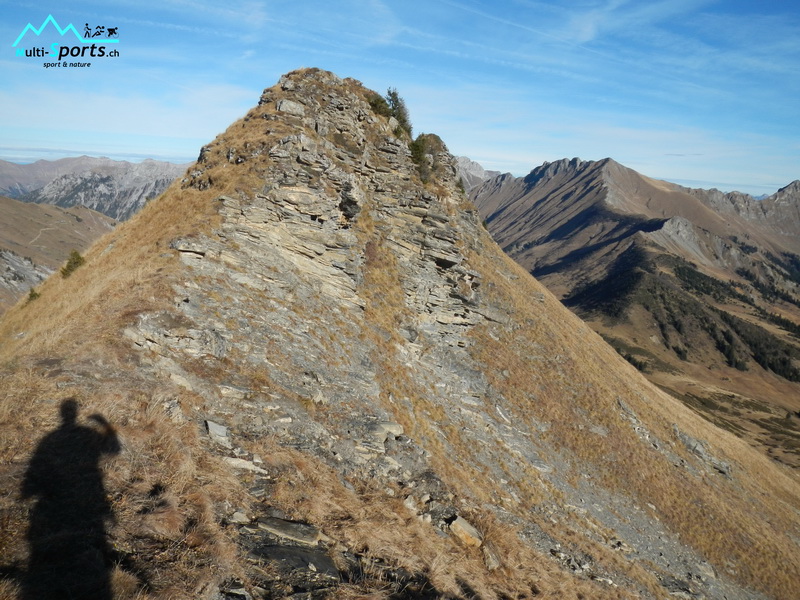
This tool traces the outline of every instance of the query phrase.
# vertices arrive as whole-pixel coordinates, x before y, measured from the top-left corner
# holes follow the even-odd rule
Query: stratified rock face
[[[20,256],[12,251],[0,247],[0,311],[13,303],[43,281],[52,271],[33,262],[30,258]]]
[[[346,458],[351,470],[368,464],[374,454],[384,455],[384,440],[374,441],[375,424],[396,422],[397,418],[387,410],[383,363],[397,352],[413,369],[415,386],[429,380],[463,402],[484,392],[487,383],[475,374],[467,350],[471,328],[493,317],[495,311],[480,300],[481,276],[471,268],[467,255],[479,248],[477,213],[457,191],[452,157],[445,152],[428,157],[439,173],[436,186],[420,187],[406,142],[395,138],[389,122],[374,115],[356,84],[319,71],[313,75],[287,77],[261,97],[260,107],[245,118],[248,127],[267,130],[255,143],[224,136],[203,149],[199,162],[181,183],[186,188],[208,189],[225,165],[253,166],[261,182],[251,193],[220,195],[215,201],[222,221],[212,236],[183,237],[171,241],[191,275],[176,292],[180,318],[149,315],[126,334],[161,357],[154,366],[193,385],[191,376],[179,367],[184,356],[224,358],[260,371],[264,377],[312,403],[326,403],[329,423],[313,424],[291,412],[292,423],[277,427],[307,444],[326,448],[332,438],[350,438],[347,443],[337,443],[335,455]],[[355,396],[372,408],[353,423],[350,405]],[[374,458],[383,472],[402,468],[396,458],[386,462],[379,456]],[[168,322],[193,322],[184,335],[177,335]],[[392,401],[408,406],[410,397],[397,397]],[[415,458],[404,468],[421,469]],[[278,348],[282,360],[270,360]],[[236,417],[247,423],[246,410]],[[333,350],[324,339],[336,340]]]
[[[154,595],[192,581],[183,597],[357,597],[373,592],[398,598],[661,597],[673,591],[697,597],[760,598],[751,588],[780,592],[793,583],[798,569],[790,537],[797,520],[791,492],[751,515],[764,490],[795,489],[766,464],[764,479],[752,466],[752,451],[733,437],[717,444],[716,432],[649,384],[494,245],[457,183],[455,161],[435,135],[424,139],[429,153],[412,161],[407,137],[369,107],[372,93],[355,81],[304,68],[263,92],[259,105],[205,148],[184,178],[111,235],[68,280],[46,281],[40,300],[0,321],[0,349],[42,347],[49,355],[21,360],[53,375],[37,386],[97,400],[99,413],[114,409],[126,450],[116,458],[108,493],[120,514],[112,531],[120,572],[138,566]],[[91,283],[92,311],[55,307],[77,316],[63,334],[37,330],[37,305],[51,296],[71,298]],[[763,575],[764,562],[749,561],[756,542],[781,560],[781,572]],[[161,457],[140,440],[151,440],[181,466],[180,473],[165,472]],[[166,560],[185,569],[163,569]]]
[[[119,220],[126,220],[143,206],[145,202],[160,195],[174,179],[185,171],[186,165],[179,165],[147,159],[140,164],[99,158],[100,163],[88,169],[58,176],[40,188],[20,196],[22,201],[52,204],[63,207],[82,205]]]

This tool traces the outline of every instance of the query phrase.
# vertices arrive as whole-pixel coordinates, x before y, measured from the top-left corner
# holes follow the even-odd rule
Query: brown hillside
[[[69,278],[49,278],[36,302],[14,306],[0,321],[0,557],[0,598],[87,596],[109,598],[661,598],[792,598],[800,574],[800,485],[796,474],[766,459],[739,439],[715,427],[651,384],[493,243],[455,181],[454,160],[439,139],[430,135],[416,164],[395,119],[373,112],[375,94],[354,80],[307,68],[284,76],[249,113],[206,147],[182,180],[96,244]]]
[[[15,303],[21,297],[28,294],[29,289],[39,284],[44,277],[61,266],[73,250],[83,252],[98,238],[112,229],[116,222],[104,215],[82,206],[65,209],[53,206],[29,204],[0,196],[0,268],[4,272],[0,279],[0,313]]]

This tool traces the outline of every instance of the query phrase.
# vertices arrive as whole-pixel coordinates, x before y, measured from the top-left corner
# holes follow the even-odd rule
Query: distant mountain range
[[[650,378],[714,422],[758,444],[764,444],[773,457],[794,465],[800,464],[800,430],[796,419],[786,419],[800,411],[800,184],[796,181],[761,201],[745,194],[686,188],[646,177],[610,159],[591,161],[565,159],[539,166],[524,177],[501,175],[482,181],[470,194],[497,243]]]
[[[108,231],[119,221],[127,219],[140,209],[146,201],[161,194],[173,180],[185,171],[186,166],[152,160],[136,163],[84,156],[53,161],[42,160],[29,164],[18,164],[0,160],[0,293],[0,313],[27,293],[64,262],[72,250],[84,251],[97,238]]]
[[[490,171],[483,168],[483,166],[467,157],[460,156],[456,158],[456,165],[459,177],[466,191],[469,191],[486,180],[501,174],[501,171]]]
[[[53,204],[64,207],[83,205],[118,220],[125,220],[140,209],[146,201],[157,196],[165,190],[171,182],[185,171],[187,166],[148,159],[138,163],[84,156],[50,161],[43,160],[24,165],[0,161],[0,194],[27,202]]]

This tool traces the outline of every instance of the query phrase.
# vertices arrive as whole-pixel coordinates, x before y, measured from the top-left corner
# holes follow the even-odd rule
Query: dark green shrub
[[[407,133],[410,138],[412,135],[412,127],[408,111],[404,100],[399,95],[396,88],[390,88],[387,90],[386,101],[390,110],[390,114],[397,120],[401,129]]]
[[[385,98],[377,94],[372,94],[369,99],[369,104],[373,111],[377,114],[388,118],[388,117],[392,116],[391,110],[388,103]]]
[[[650,372],[648,362],[633,355],[626,352],[621,354],[623,358],[641,372],[646,373]]]
[[[42,295],[36,291],[35,288],[30,288],[27,302],[31,302],[37,299]]]
[[[426,147],[425,141],[422,136],[418,136],[416,140],[412,141],[409,145],[409,149],[411,152],[411,158],[413,162],[419,166],[424,162],[426,151],[425,153]]]
[[[410,120],[409,113],[404,100],[398,93],[396,88],[388,88],[385,98],[375,93],[371,93],[368,99],[370,106],[374,113],[387,118],[394,117],[398,123],[398,127],[394,131],[395,136],[402,137],[406,134],[410,139],[412,135],[412,126]]]
[[[77,250],[72,250],[65,266],[61,270],[61,274],[63,278],[67,278],[79,267],[84,264],[85,260],[80,254]]]

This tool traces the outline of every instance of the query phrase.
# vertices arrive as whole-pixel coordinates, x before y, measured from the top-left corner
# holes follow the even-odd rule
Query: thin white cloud
[[[220,37],[233,38],[238,37],[236,33],[209,27],[203,27],[195,25],[188,25],[184,23],[132,18],[121,16],[116,19],[121,23],[127,25],[133,25],[149,29],[159,29],[192,34],[200,36],[206,36],[219,35]]]
[[[115,11],[122,15],[127,13],[142,14],[158,14],[171,13],[175,21],[166,22],[162,21],[154,21],[155,24],[178,26],[185,23],[206,20],[211,24],[222,25],[237,24],[245,29],[262,27],[269,19],[267,3],[256,0],[241,0],[237,2],[229,3],[212,2],[207,0],[160,0],[155,2],[134,0],[119,0],[113,4]]]
[[[576,43],[581,44],[594,40],[602,30],[615,26],[618,21],[619,15],[615,14],[618,8],[627,4],[627,0],[611,0],[581,13],[575,12],[570,16],[565,36]]]
[[[262,88],[272,84],[281,73],[303,66],[316,66],[359,79],[376,91],[396,86],[407,100],[416,131],[439,132],[454,152],[472,156],[491,168],[523,174],[541,161],[576,156],[595,159],[611,156],[655,177],[737,182],[742,172],[754,181],[785,182],[798,177],[800,126],[795,115],[800,89],[800,16],[778,13],[779,6],[749,7],[750,14],[736,14],[741,7],[711,0],[582,0],[575,2],[520,0],[411,0],[403,4],[384,0],[342,0],[336,3],[277,0],[223,4],[185,0],[123,0],[110,4],[84,0],[75,14],[117,15],[125,33],[123,56],[114,64],[100,64],[86,72],[47,72],[29,62],[0,59],[5,81],[0,84],[0,100],[7,109],[0,119],[6,146],[50,146],[73,138],[77,148],[102,147],[107,152],[172,152],[171,148],[191,148],[190,155],[256,102]],[[55,105],[62,105],[70,120],[54,118]],[[11,1],[20,15],[36,8]],[[19,125],[27,121],[28,141]]]
[[[543,28],[535,28],[518,21],[515,21],[500,17],[483,10],[479,10],[461,3],[450,0],[439,0],[444,4],[465,12],[471,13],[487,20],[495,22],[508,27],[519,29],[543,38],[547,38],[565,44],[573,45],[576,43],[567,37],[558,36],[552,33]]]
[[[587,43],[610,34],[628,33],[651,29],[668,20],[693,16],[701,8],[710,4],[710,0],[665,0],[638,2],[627,0],[607,0],[593,4],[582,10],[583,5],[570,4],[565,6],[565,11],[568,15],[566,31],[564,35],[569,37],[577,43]]]

